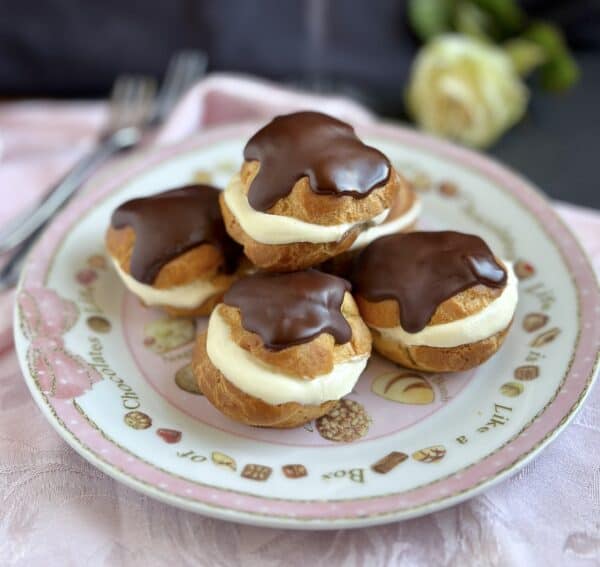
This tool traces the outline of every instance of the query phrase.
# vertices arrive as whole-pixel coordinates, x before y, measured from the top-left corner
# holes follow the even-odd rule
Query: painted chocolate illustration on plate
[[[444,181],[439,184],[438,189],[439,193],[444,197],[449,198],[453,198],[459,196],[459,191],[458,186],[454,183],[450,181]]]
[[[83,268],[76,272],[75,277],[76,281],[81,285],[88,286],[94,283],[98,279],[98,274],[96,270],[91,268]]]
[[[417,451],[412,454],[412,458],[417,461],[424,463],[435,463],[443,459],[446,454],[446,448],[442,445],[434,445],[436,446],[427,447],[423,449]]]
[[[537,336],[530,342],[530,346],[535,347],[541,347],[555,340],[559,335],[561,331],[557,326],[542,333]]]
[[[240,475],[244,478],[263,482],[269,479],[273,468],[258,464],[246,464],[242,471]]]
[[[98,316],[91,316],[87,318],[86,322],[89,328],[93,331],[97,333],[102,333],[102,334],[110,332],[112,326],[110,322],[106,317]]]
[[[520,366],[514,370],[514,376],[517,380],[526,381],[534,380],[538,378],[540,374],[539,367],[535,365],[524,365]]]
[[[147,414],[143,412],[136,410],[127,412],[124,416],[124,421],[127,425],[133,429],[140,430],[147,429],[152,426],[152,418]]]
[[[549,320],[549,315],[542,313],[529,313],[524,317],[522,326],[524,330],[530,333],[536,332],[547,324]]]
[[[182,390],[189,393],[197,395],[202,395],[202,393],[195,377],[194,377],[190,363],[187,363],[177,370],[174,377],[175,384]]]
[[[393,451],[384,457],[379,460],[371,466],[372,470],[380,474],[386,474],[408,459],[408,455],[405,453],[397,451]]]
[[[516,397],[522,394],[524,390],[523,384],[519,382],[507,382],[502,385],[500,389],[501,393],[506,396],[511,397]]]
[[[305,466],[301,464],[289,464],[282,466],[282,471],[287,478],[294,479],[305,477],[309,474]]]
[[[433,403],[435,395],[431,385],[423,375],[416,372],[408,370],[409,371],[388,372],[377,377],[373,380],[371,388],[375,394],[385,399],[399,403],[420,405]]]
[[[336,405],[328,414],[317,419],[316,422],[317,430],[322,437],[329,440],[339,442],[350,442],[364,437],[367,433],[372,420],[361,403],[347,399],[342,399]]]
[[[190,319],[164,317],[153,321],[144,326],[144,345],[159,354],[166,353],[179,348],[192,342],[195,337],[195,324],[194,320]]]
[[[94,254],[89,256],[87,260],[87,265],[91,268],[97,270],[105,270],[107,267],[107,260],[105,256],[101,254]]]
[[[211,459],[214,464],[220,466],[227,468],[233,471],[237,471],[237,465],[235,459],[221,452],[217,451],[213,451],[211,454]]]
[[[169,444],[173,444],[177,443],[181,440],[182,436],[182,432],[178,430],[167,428],[160,428],[156,430],[156,434],[164,441]]]
[[[514,269],[517,276],[520,280],[525,280],[530,278],[534,276],[536,272],[535,267],[529,262],[521,259],[516,261],[514,265]]]

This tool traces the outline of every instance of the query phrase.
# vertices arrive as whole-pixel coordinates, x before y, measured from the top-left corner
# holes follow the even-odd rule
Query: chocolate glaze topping
[[[406,332],[416,333],[425,327],[441,303],[464,290],[479,284],[495,288],[503,287],[506,282],[506,273],[503,267],[497,263],[487,244],[478,236],[450,231],[436,232],[416,232],[390,235],[372,242],[360,255],[353,278],[357,293],[369,301],[396,300],[399,304],[401,325]]]
[[[241,248],[226,233],[218,202],[219,190],[209,185],[189,185],[147,197],[131,200],[119,206],[112,215],[111,223],[113,228],[120,229],[129,226],[135,231],[135,243],[131,258],[130,273],[136,280],[151,285],[163,266],[188,250],[203,243],[210,243],[220,248],[225,259],[224,269],[228,274],[236,269],[241,253]]]
[[[288,195],[297,181],[304,176],[309,177],[310,187],[314,193],[340,196],[349,195],[355,198],[364,198],[373,190],[386,184],[390,174],[390,164],[387,158],[379,151],[362,143],[350,125],[324,114],[315,112],[300,112],[277,117],[254,135],[245,146],[244,157],[247,161],[258,160],[260,164],[259,172],[250,185],[248,196],[249,203],[256,210],[267,211],[280,199]]]
[[[340,311],[345,292],[350,290],[349,282],[341,278],[310,269],[305,271],[282,274],[258,273],[235,282],[225,294],[223,303],[240,309],[243,329],[256,333],[261,337],[266,348],[273,350],[279,350],[292,346],[308,342],[322,333],[329,333],[334,337],[336,344],[343,344],[351,340],[352,330]]]

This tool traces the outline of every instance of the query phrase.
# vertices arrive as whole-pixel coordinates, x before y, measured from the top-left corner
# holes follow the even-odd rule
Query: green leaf
[[[420,39],[426,41],[451,29],[451,21],[454,4],[454,0],[410,0],[408,6],[408,15],[411,26]]]
[[[576,84],[580,77],[580,69],[576,62],[570,54],[566,53],[561,56],[555,58],[541,67],[541,80],[542,86],[548,90],[555,91],[563,91],[567,90]]]
[[[455,29],[460,33],[479,39],[488,40],[494,35],[493,30],[493,23],[488,14],[473,3],[469,1],[463,0],[457,3],[453,20]]]
[[[525,15],[518,3],[514,0],[472,0],[472,2],[489,15],[500,30],[502,36],[507,36],[521,31],[525,22]]]
[[[539,45],[533,41],[521,38],[516,38],[505,42],[504,47],[512,62],[515,69],[521,76],[525,76],[541,65],[547,60],[546,51]]]
[[[556,26],[552,24],[544,22],[534,22],[525,32],[524,37],[538,44],[546,51],[548,58],[552,58],[563,55],[568,49],[565,42],[564,37],[560,29]]]
[[[535,22],[526,30],[525,37],[540,46],[545,51],[546,62],[541,68],[541,82],[543,87],[549,90],[560,91],[571,88],[578,80],[580,76],[580,71],[576,61],[572,56],[565,41],[562,33],[559,28],[552,24],[545,22]]]

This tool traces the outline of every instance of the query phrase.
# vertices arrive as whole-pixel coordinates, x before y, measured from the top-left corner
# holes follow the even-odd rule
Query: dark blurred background
[[[395,0],[179,0],[135,2],[131,0],[0,0],[0,93],[3,98],[38,97],[82,98],[106,96],[116,74],[123,72],[162,73],[172,52],[185,47],[201,48],[209,54],[209,71],[231,71],[248,73],[325,92],[333,91],[354,97],[385,117],[404,120],[403,96],[412,57],[420,45],[408,27],[405,1]],[[553,197],[600,209],[600,184],[596,177],[600,153],[600,0],[562,1],[529,0],[521,3],[529,15],[559,23],[581,68],[582,80],[567,93],[551,94],[532,85],[533,93],[526,118],[487,151],[531,179]]]

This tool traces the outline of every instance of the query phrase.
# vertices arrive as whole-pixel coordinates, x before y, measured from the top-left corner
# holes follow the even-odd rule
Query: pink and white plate
[[[465,500],[513,473],[555,438],[582,404],[594,378],[600,341],[600,300],[594,273],[578,244],[541,195],[524,180],[487,158],[408,130],[385,125],[362,128],[359,134],[386,153],[413,182],[424,204],[422,227],[457,229],[481,234],[501,257],[514,261],[520,278],[520,299],[514,324],[500,353],[475,371],[457,375],[429,375],[407,372],[375,355],[348,400],[349,418],[335,430],[349,442],[336,441],[320,422],[290,432],[244,427],[220,415],[193,387],[187,367],[195,334],[204,327],[205,321],[170,320],[156,310],[145,308],[121,286],[104,253],[103,238],[112,210],[123,201],[201,179],[222,186],[240,163],[243,145],[257,123],[214,130],[180,145],[151,151],[126,160],[99,178],[53,222],[31,255],[19,287],[15,317],[15,343],[26,382],[47,419],[73,448],[105,473],[152,497],[202,514],[259,525],[319,529],[367,526],[421,515]],[[376,380],[395,375],[418,387],[406,389],[413,394],[382,397],[371,390]]]

